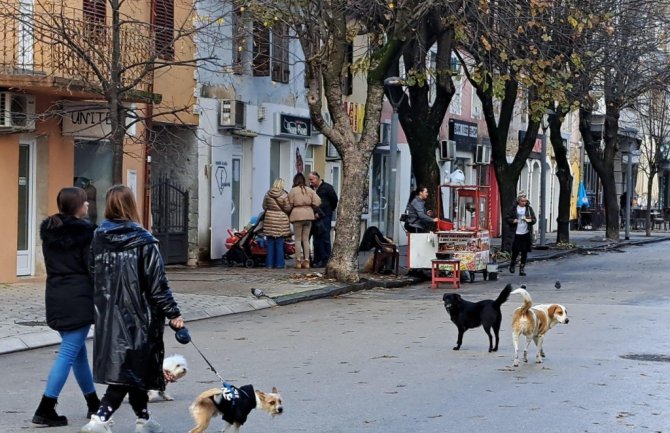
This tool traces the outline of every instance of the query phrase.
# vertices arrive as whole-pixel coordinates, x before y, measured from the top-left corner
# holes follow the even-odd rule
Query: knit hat
[[[526,193],[522,192],[520,192],[517,197],[517,201],[522,199],[527,200],[527,196]]]

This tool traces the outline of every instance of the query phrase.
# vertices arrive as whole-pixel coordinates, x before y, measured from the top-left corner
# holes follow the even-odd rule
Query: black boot
[[[512,262],[509,267],[509,272],[511,273],[515,273],[515,264],[516,263]]]
[[[58,399],[45,396],[43,395],[41,401],[32,419],[32,423],[49,426],[64,426],[68,424],[66,417],[58,415],[55,410],[55,407]]]
[[[526,276],[525,269],[525,264],[520,264],[519,269],[519,275],[522,276]]]
[[[100,401],[98,397],[96,392],[92,392],[94,393],[85,394],[84,397],[86,401],[87,405],[87,418],[90,419],[92,415],[96,414],[98,410],[100,405]]]

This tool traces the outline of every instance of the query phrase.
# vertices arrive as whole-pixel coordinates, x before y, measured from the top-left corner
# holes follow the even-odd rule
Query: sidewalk
[[[238,267],[231,268],[223,266],[204,268],[170,267],[168,273],[172,288],[186,321],[198,320],[273,307],[287,304],[337,295],[352,291],[375,287],[400,287],[416,284],[419,280],[405,276],[406,248],[401,248],[401,269],[398,277],[361,274],[362,282],[354,285],[349,285],[326,279],[320,273],[324,269],[297,270],[289,267],[285,270],[250,269]],[[30,278],[11,284],[0,284],[0,354],[32,349],[61,343],[59,335],[45,325],[44,296],[44,278]],[[604,231],[572,231],[570,240],[578,247],[570,249],[559,249],[554,245],[555,234],[548,234],[546,247],[537,247],[529,254],[528,261],[547,260],[590,250],[600,250],[670,240],[670,232],[653,232],[651,237],[645,237],[643,232],[631,232],[629,241],[614,243],[604,240]],[[268,296],[258,299],[250,294],[251,288],[260,288]],[[500,246],[500,239],[493,239],[492,246]],[[360,257],[361,268],[366,257]]]

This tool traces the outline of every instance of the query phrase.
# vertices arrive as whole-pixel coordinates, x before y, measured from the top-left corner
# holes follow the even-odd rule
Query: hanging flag
[[[580,208],[583,206],[589,207],[589,202],[583,181],[581,182],[580,182],[578,190],[577,207]]]

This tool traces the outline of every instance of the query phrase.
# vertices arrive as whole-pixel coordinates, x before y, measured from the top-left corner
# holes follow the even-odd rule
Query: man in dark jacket
[[[319,224],[321,227],[320,231],[314,233],[314,256],[313,267],[324,267],[328,263],[331,253],[331,240],[330,236],[333,214],[338,204],[338,198],[333,186],[323,181],[318,173],[314,171],[309,174],[309,180],[310,186],[314,189],[321,200],[321,204],[319,208]]]

